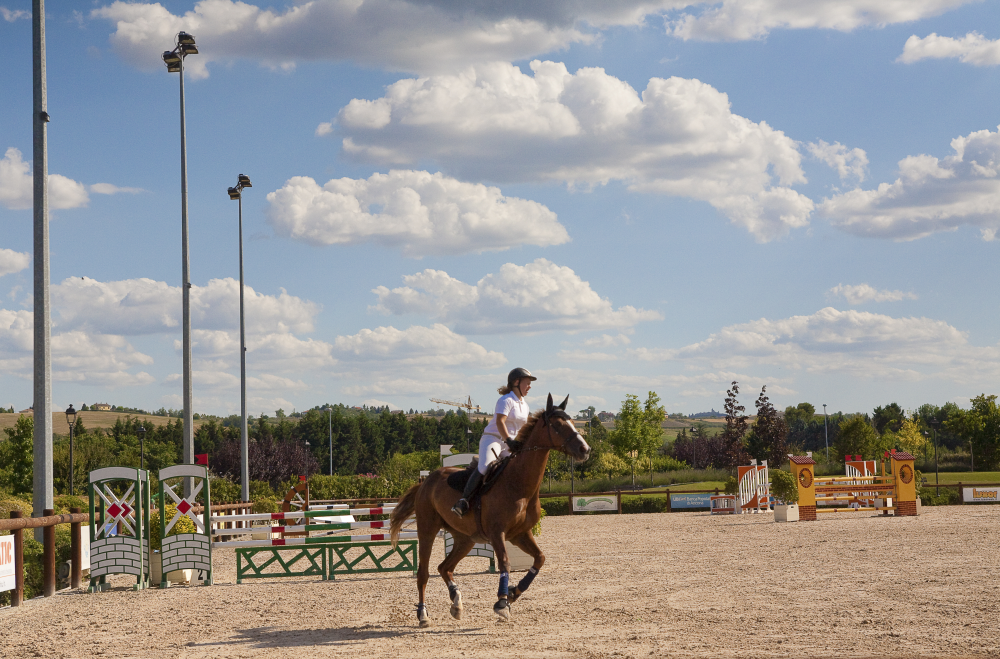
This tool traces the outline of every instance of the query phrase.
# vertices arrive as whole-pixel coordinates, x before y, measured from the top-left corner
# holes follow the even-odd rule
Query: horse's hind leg
[[[422,517],[418,515],[418,562],[417,583],[419,602],[417,606],[417,614],[420,627],[428,627],[430,623],[425,602],[425,592],[427,583],[429,579],[429,564],[435,539],[440,526],[438,521],[432,518],[421,521]]]
[[[508,539],[511,543],[529,555],[533,558],[533,565],[508,596],[508,602],[513,603],[526,591],[537,574],[545,562],[545,557],[534,538],[530,530],[514,538]]]
[[[470,537],[462,535],[453,535],[454,541],[451,551],[445,559],[438,567],[438,571],[448,587],[451,604],[450,612],[453,618],[461,621],[463,609],[463,605],[461,593],[453,579],[453,573],[459,562],[468,555],[475,543]]]

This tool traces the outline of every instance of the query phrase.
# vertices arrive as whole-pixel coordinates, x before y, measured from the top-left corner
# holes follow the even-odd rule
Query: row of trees
[[[266,482],[275,488],[295,476],[329,472],[331,455],[334,475],[377,473],[388,464],[393,455],[438,451],[439,444],[453,444],[460,452],[472,448],[470,438],[478,439],[485,427],[485,420],[474,421],[460,413],[449,412],[441,418],[411,417],[386,410],[375,416],[339,405],[328,411],[317,409],[307,411],[294,421],[280,413],[275,420],[258,418],[248,427],[250,480]],[[79,416],[74,427],[74,474],[70,474],[68,435],[56,437],[54,444],[53,475],[57,492],[68,492],[71,478],[77,492],[84,492],[88,472],[106,466],[139,467],[142,454],[145,467],[153,472],[180,462],[182,455],[183,421],[175,418],[160,426],[131,417],[120,418],[108,429],[87,429]],[[6,441],[0,442],[0,489],[14,494],[29,493],[32,488],[32,417],[25,415],[11,428],[5,429]],[[240,475],[240,428],[211,420],[201,425],[195,433],[195,453],[207,453],[212,472],[238,482]]]

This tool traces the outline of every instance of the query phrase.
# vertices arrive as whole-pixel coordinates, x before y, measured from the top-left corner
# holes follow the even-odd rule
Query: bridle
[[[542,413],[542,420],[547,429],[547,436],[549,443],[546,445],[538,445],[522,448],[512,454],[515,455],[528,451],[549,450],[558,450],[560,445],[555,442],[553,438],[553,427],[552,418],[558,418],[572,422],[571,418],[564,410],[556,408],[557,409],[547,410]],[[565,446],[566,438],[556,430],[556,434],[563,440],[563,446]]]

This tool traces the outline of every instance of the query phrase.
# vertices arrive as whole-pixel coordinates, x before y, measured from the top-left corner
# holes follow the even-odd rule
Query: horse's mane
[[[515,439],[521,442],[526,442],[529,435],[538,421],[543,415],[543,410],[539,410],[530,415],[528,420],[525,424],[519,431]]]

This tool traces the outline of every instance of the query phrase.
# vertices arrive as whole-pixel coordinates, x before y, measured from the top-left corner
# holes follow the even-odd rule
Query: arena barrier
[[[813,465],[817,462],[810,456],[789,456],[790,468],[798,484],[800,521],[816,521],[818,512],[828,513],[892,510],[896,516],[916,516],[915,457],[908,453],[894,450],[887,454],[891,465],[891,475],[856,475],[840,477],[815,477]],[[817,502],[833,502],[848,501],[855,504],[865,501],[875,502],[873,506],[838,507],[834,504],[817,508]],[[882,506],[877,503],[881,500],[888,502],[889,498],[896,504]]]

